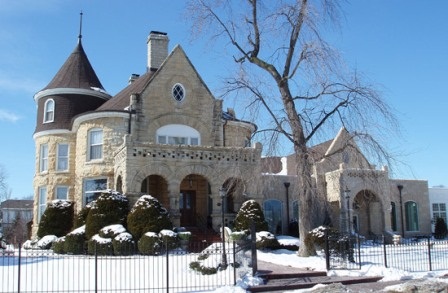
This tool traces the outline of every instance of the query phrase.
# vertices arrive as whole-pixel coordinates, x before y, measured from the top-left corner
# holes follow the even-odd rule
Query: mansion
[[[270,231],[276,234],[287,234],[290,222],[297,220],[300,202],[297,197],[294,156],[276,157],[262,157],[262,144],[252,142],[251,138],[257,127],[254,123],[238,119],[234,109],[223,109],[223,101],[214,97],[179,44],[169,51],[169,39],[166,33],[152,31],[147,39],[147,71],[141,74],[132,74],[126,87],[113,97],[104,89],[85,52],[80,36],[74,50],[47,86],[35,94],[34,99],[37,105],[37,117],[34,137],[36,154],[34,183],[34,203],[33,236],[48,202],[54,199],[65,199],[73,201],[77,212],[96,198],[100,190],[113,189],[125,194],[133,204],[142,194],[149,194],[157,198],[169,212],[173,224],[178,227],[211,227],[217,232],[221,226],[223,212],[226,225],[230,227],[237,212],[244,201],[254,199],[262,206]],[[347,131],[342,128],[333,139],[311,148],[314,160],[313,170],[316,190],[326,198],[327,216],[336,228],[359,233],[368,237],[382,234],[412,236],[432,233],[427,181],[390,179],[388,169],[384,167],[379,169],[369,163],[356,147]],[[333,152],[346,144],[352,144],[351,151]],[[324,155],[335,153],[330,157]]]

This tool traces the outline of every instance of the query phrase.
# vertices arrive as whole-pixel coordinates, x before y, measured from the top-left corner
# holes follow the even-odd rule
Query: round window
[[[185,90],[183,86],[180,84],[178,83],[174,85],[172,91],[172,95],[175,100],[179,102],[183,101],[185,97]]]

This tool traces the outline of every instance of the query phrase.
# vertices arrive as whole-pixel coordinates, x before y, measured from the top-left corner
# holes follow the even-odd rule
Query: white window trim
[[[40,173],[47,172],[49,167],[48,164],[49,148],[48,144],[45,143],[40,145],[40,152],[39,169]],[[46,153],[44,152],[46,149]]]
[[[55,199],[62,199],[66,200],[68,199],[69,187],[70,186],[61,185],[57,185],[55,189]],[[58,198],[58,191],[59,189],[63,189],[63,187],[66,191],[66,193],[64,198]]]
[[[106,190],[108,182],[107,177],[95,177],[93,178],[84,178],[83,181],[83,185],[82,202],[83,206],[86,206],[87,203],[86,198],[86,194],[89,194],[99,192],[105,189],[95,190],[86,190],[87,183],[88,181],[99,180],[105,180]]]
[[[38,202],[38,213],[37,218],[38,224],[40,221],[42,216],[46,209],[47,201],[47,187],[45,186],[41,186],[38,190],[39,201]]]
[[[186,99],[187,95],[185,87],[180,83],[175,83],[172,88],[171,90],[171,94],[174,101],[178,103],[183,103]],[[176,99],[175,96],[174,90],[176,87],[180,87],[182,89],[183,95],[182,99],[180,100]]]
[[[47,99],[49,100],[45,101],[44,108],[43,119],[43,123],[49,123],[54,122],[55,110],[55,103],[53,99]],[[52,112],[52,118],[47,120],[47,113],[50,113],[48,112]],[[49,104],[52,103],[52,109],[49,109]]]
[[[156,131],[156,140],[158,144],[179,145],[177,144],[170,144],[170,138],[186,138],[186,143],[181,145],[201,145],[201,137],[199,131],[187,125],[181,124],[169,124],[161,127]],[[165,142],[163,143],[160,142],[160,137],[165,137]],[[197,139],[197,144],[191,144],[192,139]]]
[[[58,144],[57,145],[57,152],[56,167],[56,171],[61,172],[68,171],[69,169],[69,157],[70,147],[68,143],[60,143]],[[59,149],[61,145],[66,145],[67,147],[67,153],[66,157],[61,157],[59,153]],[[66,165],[68,166],[64,169],[60,169],[60,159],[62,158],[66,158],[67,162]]]
[[[104,133],[103,129],[99,128],[93,128],[88,131],[87,148],[87,161],[98,161],[103,159],[104,155],[104,148],[103,150],[104,142]],[[97,131],[101,131],[102,138],[101,143],[95,144],[93,145],[91,142],[91,133],[94,132],[99,132]],[[91,150],[92,146],[98,146],[101,145],[101,157],[99,158],[92,158]]]

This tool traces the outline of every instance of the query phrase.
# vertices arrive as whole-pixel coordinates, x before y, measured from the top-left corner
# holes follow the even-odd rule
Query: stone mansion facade
[[[174,225],[190,227],[207,225],[219,230],[223,209],[226,225],[230,226],[241,204],[250,198],[260,202],[272,233],[287,233],[289,222],[298,218],[298,201],[295,181],[293,156],[267,158],[262,156],[262,144],[250,141],[258,126],[238,119],[233,109],[223,109],[223,101],[214,97],[179,44],[168,51],[169,39],[167,33],[151,32],[147,40],[148,51],[147,70],[142,75],[132,74],[126,87],[113,97],[106,92],[89,61],[79,38],[76,47],[48,85],[33,96],[38,108],[34,137],[36,153],[34,185],[34,234],[47,203],[54,199],[67,199],[75,202],[77,211],[96,198],[99,190],[114,189],[128,196],[132,203],[143,194],[154,195],[169,211]],[[361,155],[353,151],[336,154],[329,159],[315,159],[314,177],[317,190],[326,197],[332,224],[340,229],[352,229],[364,235],[378,235],[384,232],[411,235],[431,233],[427,182],[416,180],[391,180],[387,168],[376,169]],[[333,139],[312,148],[316,154],[324,155],[350,139],[350,134],[343,129]],[[225,197],[221,198],[221,190],[225,190]]]

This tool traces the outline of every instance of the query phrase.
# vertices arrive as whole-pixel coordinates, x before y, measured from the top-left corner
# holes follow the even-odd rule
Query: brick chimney
[[[168,47],[169,39],[166,33],[154,31],[151,31],[147,40],[148,50],[147,70],[155,70],[159,68],[168,55]]]

